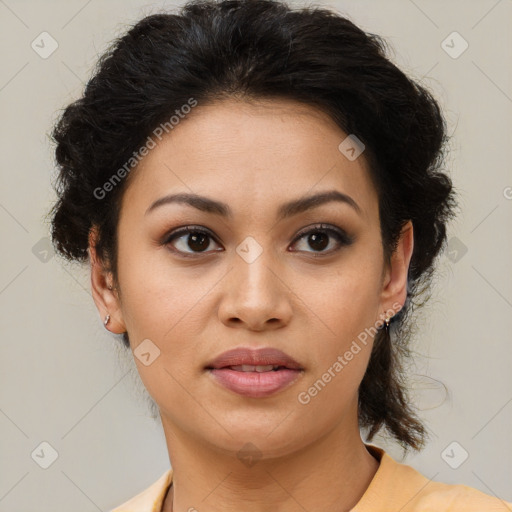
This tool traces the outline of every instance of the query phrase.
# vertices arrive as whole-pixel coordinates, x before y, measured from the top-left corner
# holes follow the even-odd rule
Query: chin
[[[271,459],[285,457],[303,448],[315,439],[313,432],[310,437],[305,434],[303,429],[297,429],[293,422],[288,422],[289,416],[284,424],[282,416],[274,422],[256,421],[243,421],[226,425],[229,434],[225,431],[220,435],[214,435],[219,431],[204,433],[208,437],[204,439],[217,450],[227,455],[241,459],[247,458],[262,459]]]

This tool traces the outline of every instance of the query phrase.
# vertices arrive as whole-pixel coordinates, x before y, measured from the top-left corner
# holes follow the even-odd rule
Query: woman
[[[298,511],[506,511],[511,505],[469,487],[433,482],[369,443],[378,431],[385,431],[405,448],[420,449],[426,442],[426,431],[408,401],[401,374],[415,298],[427,288],[456,206],[450,179],[441,170],[446,136],[444,119],[434,98],[385,58],[384,42],[330,11],[317,8],[294,10],[282,2],[229,0],[188,3],[178,15],[163,14],[144,17],[103,56],[82,98],[67,107],[54,130],[59,168],[58,201],[52,211],[52,237],[57,250],[71,260],[90,261],[92,293],[106,329],[121,336],[133,353],[141,379],[159,409],[172,468],[150,487],[114,511]]]

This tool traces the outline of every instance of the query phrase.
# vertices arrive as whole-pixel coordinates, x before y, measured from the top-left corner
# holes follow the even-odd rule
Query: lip
[[[238,394],[254,398],[261,398],[269,396],[289,386],[304,373],[304,368],[294,359],[278,349],[270,348],[252,349],[243,347],[224,352],[205,367],[217,382],[226,388]],[[264,372],[250,371],[246,372],[234,370],[230,367],[240,365],[263,366],[267,365],[280,366],[281,368]]]
[[[231,366],[244,365],[274,365],[283,366],[288,369],[297,370],[303,370],[299,363],[290,356],[280,350],[271,347],[255,349],[240,347],[225,352],[221,354],[205,367],[208,369],[218,369]]]

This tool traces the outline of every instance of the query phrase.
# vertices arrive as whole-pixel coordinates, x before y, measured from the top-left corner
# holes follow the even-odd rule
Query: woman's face
[[[396,312],[405,299],[407,269],[412,248],[412,230],[407,231],[390,266],[384,264],[377,195],[369,175],[363,153],[358,159],[338,148],[346,136],[329,117],[311,107],[285,100],[252,103],[230,100],[206,106],[200,104],[149,152],[136,168],[123,198],[118,229],[118,272],[120,299],[104,286],[98,266],[93,267],[94,298],[102,314],[111,313],[110,330],[121,333],[127,329],[141,379],[160,409],[164,426],[171,436],[192,439],[226,453],[238,452],[249,441],[266,457],[285,455],[313,442],[335,428],[357,429],[357,391],[368,362],[376,326],[388,315]],[[300,364],[301,371],[283,370],[293,379],[277,390],[244,384],[247,395],[225,386],[208,367],[223,352],[237,348],[276,348]],[[173,194],[198,195],[201,200],[153,203]],[[326,193],[332,194],[331,200],[304,201]],[[262,377],[272,383],[280,378],[268,374]],[[171,236],[187,226],[191,231]],[[241,379],[259,378],[243,373]]]

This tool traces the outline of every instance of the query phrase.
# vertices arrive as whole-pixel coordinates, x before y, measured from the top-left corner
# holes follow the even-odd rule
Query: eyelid
[[[188,225],[178,228],[174,229],[164,235],[162,243],[167,243],[175,238],[179,237],[181,235],[191,233],[195,233],[199,232],[206,235],[211,236],[214,240],[217,237],[207,228],[201,226],[195,225]]]

